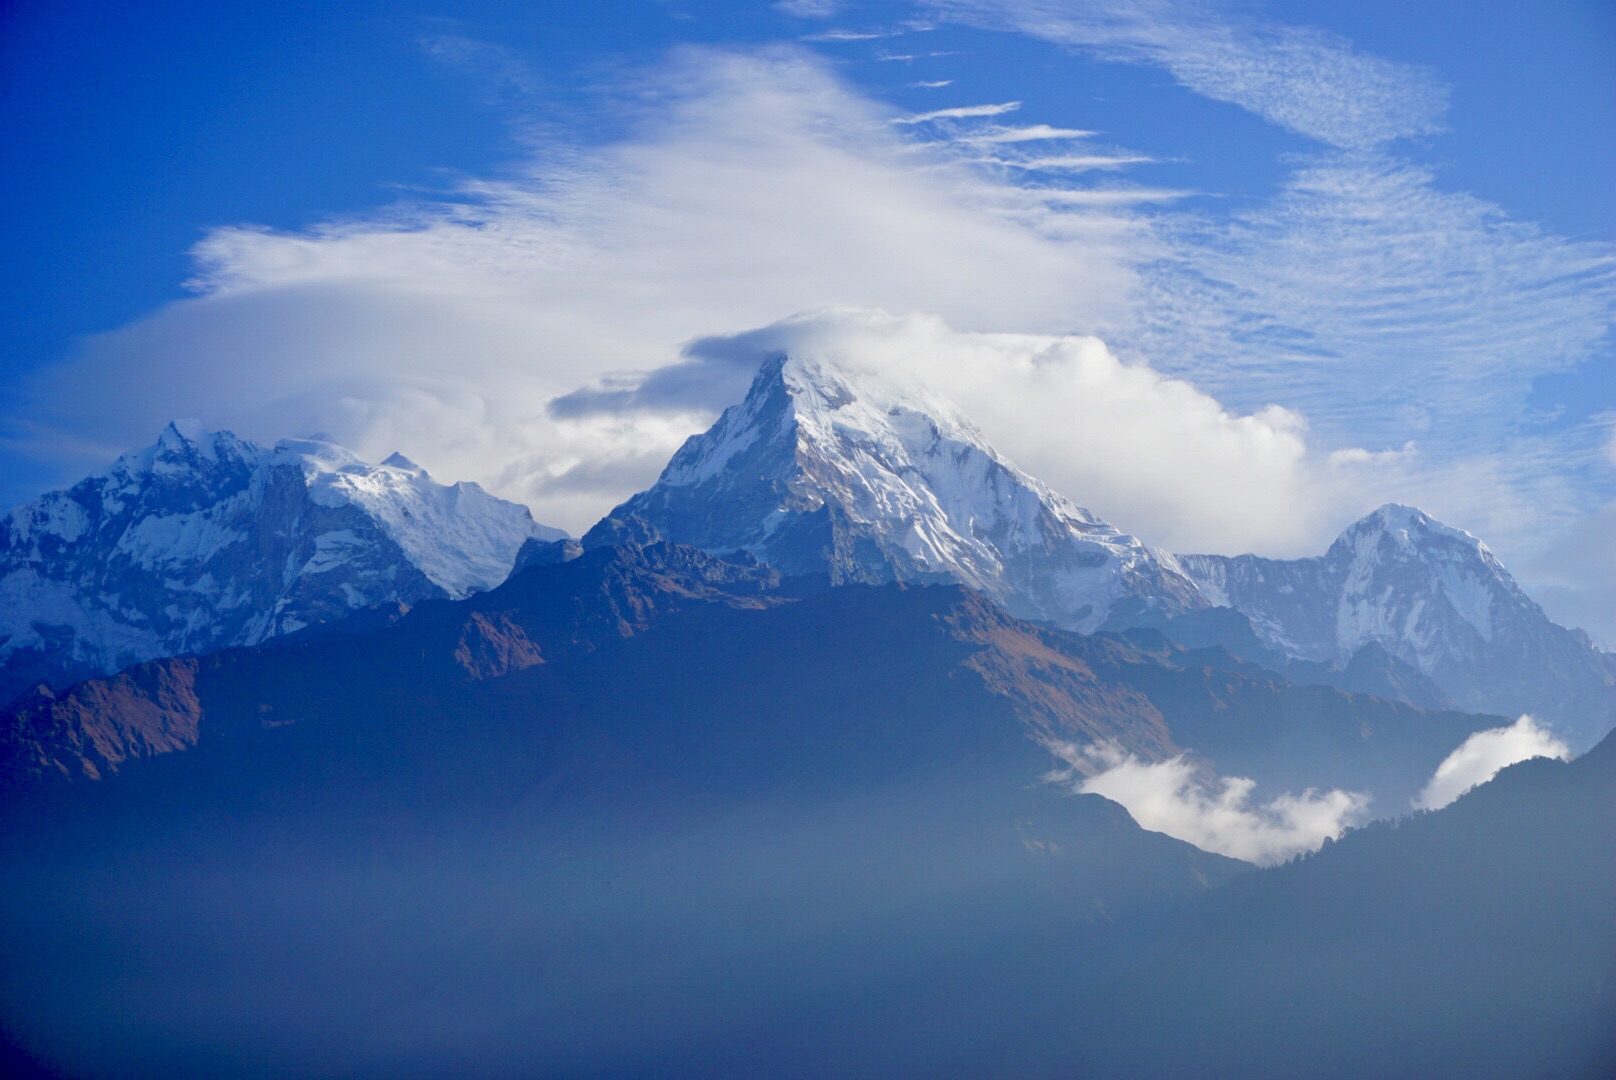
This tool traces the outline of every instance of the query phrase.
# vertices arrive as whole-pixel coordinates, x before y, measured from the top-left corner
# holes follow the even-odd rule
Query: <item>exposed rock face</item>
[[[340,446],[316,440],[285,440],[269,449],[179,420],[150,448],[121,457],[111,467],[66,491],[52,492],[0,519],[0,702],[36,684],[60,687],[155,657],[205,653],[223,647],[254,644],[284,633],[337,619],[370,605],[464,596],[503,581],[524,540],[561,538],[564,533],[535,524],[526,508],[490,496],[475,484],[440,485],[401,455],[370,466]]]
[[[1511,715],[1528,712],[1551,721],[1581,746],[1589,746],[1616,723],[1616,660],[1595,648],[1585,634],[1554,625],[1479,539],[1406,506],[1386,505],[1348,528],[1322,557],[1278,561],[1251,556],[1180,555],[1179,562],[1211,601],[1242,611],[1265,644],[1291,657],[1346,666],[1367,646],[1376,645],[1431,679],[1444,694],[1462,708]]]
[[[629,500],[585,537],[585,546],[659,536],[714,552],[743,550],[789,574],[826,573],[833,582],[956,582],[980,590],[1015,615],[1085,632],[1146,612],[1168,616],[1207,604],[1169,555],[1154,551],[1050,490],[999,455],[953,405],[937,396],[816,360],[780,355],[764,362],[744,402],[727,410],[710,430],[687,440],[653,487]]]

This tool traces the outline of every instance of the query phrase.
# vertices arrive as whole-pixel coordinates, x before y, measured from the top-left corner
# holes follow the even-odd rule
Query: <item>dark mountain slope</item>
[[[105,781],[33,783],[0,802],[0,1025],[14,1042],[73,1076],[754,1076],[1035,1074],[1105,1055],[1141,1028],[1071,1029],[1135,992],[1134,960],[1186,922],[1186,907],[1245,868],[1137,826],[1117,805],[1038,782],[1052,761],[1039,739],[1116,739],[1151,757],[1176,753],[1194,737],[1236,762],[1295,726],[1295,752],[1373,772],[1380,753],[1424,753],[1433,767],[1472,718],[1450,717],[1207,665],[1156,635],[1078,637],[1025,624],[961,587],[827,587],[684,548],[601,549],[523,572],[499,589],[461,602],[427,603],[377,626],[126,672],[129,700],[150,703],[163,675],[193,672],[188,692],[163,699],[196,722],[189,749],[126,758]],[[94,707],[113,679],[33,707],[94,732],[130,714]]]
[[[1616,1075],[1616,738],[1609,737],[1573,763],[1541,758],[1515,765],[1441,811],[1359,830],[1303,860],[1235,882],[1197,925],[1166,948],[1155,966],[1125,980],[1070,1038],[1102,1050],[1086,1058],[1084,1067],[1139,1076],[1217,1075],[1251,1077],[1596,1077]]]
[[[749,660],[748,682],[765,702],[780,696],[770,685],[826,638],[864,642],[845,678],[860,677],[872,701],[849,700],[843,707],[867,710],[895,684],[915,694],[934,686],[984,696],[980,709],[1007,707],[1011,726],[1039,743],[1111,740],[1152,761],[1190,750],[1221,772],[1253,776],[1266,790],[1336,785],[1370,790],[1393,812],[1405,804],[1444,756],[1470,732],[1499,721],[1453,713],[1434,713],[1320,687],[1296,688],[1259,669],[1245,669],[1220,650],[1184,651],[1151,632],[1081,637],[1014,620],[981,596],[957,586],[827,588],[813,579],[787,579],[755,563],[720,560],[688,548],[660,544],[601,549],[570,561],[532,567],[499,588],[459,602],[425,602],[406,614],[268,647],[150,664],[55,695],[37,694],[0,719],[0,773],[15,785],[32,777],[93,778],[115,772],[128,761],[201,743],[246,753],[261,732],[308,722],[335,733],[377,716],[389,717],[376,737],[408,739],[410,717],[482,716],[493,703],[517,701],[525,723],[538,723],[577,707],[569,686],[593,678],[594,657],[607,645],[659,630],[641,668],[620,684],[636,694],[660,665],[679,676],[700,666],[708,624],[773,635],[778,652]],[[892,674],[907,665],[914,669],[903,684]],[[590,694],[617,694],[615,682]]]
[[[769,573],[685,553],[603,552],[511,582],[502,614],[466,605],[424,606],[382,632],[218,656],[197,678],[201,734],[193,749],[131,761],[107,782],[34,786],[0,806],[1,1020],[14,1040],[75,1076],[559,1076],[661,1073],[813,1075],[906,1072],[1021,1025],[1027,1003],[1011,992],[1028,969],[1114,947],[1113,920],[1186,902],[1245,868],[1139,827],[1115,804],[1036,782],[1051,763],[1024,726],[1074,714],[1061,699],[1082,694],[1095,731],[1146,723],[1148,702],[1098,683],[1083,665],[963,589],[836,589],[788,600]],[[534,662],[496,674],[455,660],[462,630],[483,620]],[[879,1000],[899,984],[916,1010],[841,1009],[838,1002]],[[830,1031],[802,1017],[837,1012]],[[725,575],[736,591],[703,595]],[[1040,695],[1001,692],[1031,680]]]

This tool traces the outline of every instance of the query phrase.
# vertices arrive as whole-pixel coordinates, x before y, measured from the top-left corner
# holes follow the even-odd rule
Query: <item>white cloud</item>
[[[957,332],[935,317],[846,310],[798,317],[740,335],[704,339],[691,346],[684,365],[653,374],[642,386],[593,399],[599,408],[685,411],[738,400],[758,363],[774,351],[813,356],[929,385],[960,404],[992,443],[1023,468],[1074,499],[1159,543],[1180,550],[1197,542],[1237,548],[1257,539],[1305,548],[1342,503],[1355,499],[1360,475],[1338,469],[1308,447],[1306,420],[1279,407],[1237,416],[1194,387],[1137,363],[1124,364],[1097,337]]]
[[[996,162],[1027,170],[1064,171],[1116,170],[1137,164],[1151,163],[1153,159],[1140,155],[1069,155],[1000,160]]]
[[[838,43],[877,40],[901,35],[902,31],[859,31],[833,30],[804,36],[800,40],[819,43]]]
[[[1048,187],[1036,189],[1039,197],[1046,202],[1070,206],[1125,206],[1149,203],[1169,203],[1193,196],[1196,192],[1180,189],[1152,188],[1132,186],[1121,186],[1110,188],[1095,188],[1067,189]]]
[[[685,52],[634,86],[633,113],[611,117],[628,134],[604,146],[539,143],[521,172],[467,181],[439,197],[298,231],[219,228],[198,247],[197,297],[108,336],[29,387],[28,424],[9,433],[53,458],[89,446],[74,472],[148,440],[175,414],[267,439],[324,428],[374,459],[400,448],[444,478],[475,479],[574,532],[653,477],[670,452],[727,400],[711,396],[652,411],[551,415],[550,401],[613,375],[667,366],[689,340],[834,306],[935,313],[943,323],[901,322],[917,341],[990,356],[1007,370],[1041,350],[1055,359],[999,387],[945,386],[1021,466],[1147,540],[1176,548],[1310,555],[1359,513],[1395,497],[1484,536],[1505,560],[1540,549],[1590,505],[1564,439],[1520,438],[1516,411],[1534,378],[1578,361],[1609,322],[1610,248],[1552,238],[1471,197],[1440,192],[1429,174],[1361,153],[1315,159],[1273,201],[1220,222],[1177,208],[1187,192],[1134,186],[1020,182],[1021,172],[971,164],[983,149],[1089,136],[1079,128],[955,117],[931,143],[922,125],[892,126],[896,111],[857,94],[805,51]],[[1122,359],[1067,335],[1074,328],[1103,336]],[[1011,329],[1001,356],[978,334]],[[1604,462],[1603,434],[1586,448],[1588,461]]]
[[[1052,206],[894,130],[891,111],[853,93],[805,53],[786,50],[743,55],[697,51],[678,54],[636,100],[629,137],[595,149],[550,145],[518,175],[465,182],[443,196],[294,232],[238,227],[215,229],[197,248],[196,297],[88,344],[83,354],[29,385],[30,440],[55,458],[71,438],[98,441],[90,466],[149,440],[173,415],[190,415],[264,439],[323,428],[373,459],[400,448],[441,477],[474,479],[533,506],[539,518],[576,531],[650,479],[683,437],[708,422],[711,411],[559,420],[546,413],[547,402],[614,371],[650,369],[676,359],[680,343],[717,330],[762,325],[804,308],[841,304],[935,310],[967,329],[1120,323],[1137,283],[1132,253],[1145,227],[1122,211]]]
[[[1080,5],[1060,0],[933,0],[931,6],[942,14],[968,22],[1017,31],[1089,52],[1103,59],[1146,64],[1167,70],[1184,86],[1207,97],[1236,104],[1290,130],[1339,147],[1361,148],[1441,130],[1448,90],[1426,70],[1358,52],[1346,40],[1318,30],[1222,15],[1214,5],[1166,0],[1090,0]]]
[[[1079,139],[1095,135],[1094,131],[1054,127],[1046,123],[1022,126],[989,126],[978,128],[961,138],[965,141],[993,143],[1012,143],[1041,140]]]
[[[937,89],[952,85],[953,80],[944,79],[944,80],[921,81],[910,84],[913,88],[933,89]]]
[[[1316,156],[1289,178],[1275,200],[1219,221],[1189,215],[1164,223],[1174,253],[1149,271],[1149,301],[1128,344],[1235,404],[1274,401],[1303,410],[1330,436],[1349,431],[1354,441],[1397,447],[1412,437],[1448,455],[1482,453],[1521,431],[1533,380],[1586,362],[1607,338],[1616,294],[1616,254],[1609,245],[1566,240],[1510,219],[1497,207],[1465,194],[1440,191],[1430,171],[1375,154]]]
[[[1069,781],[1078,792],[1098,794],[1124,806],[1143,828],[1166,834],[1212,852],[1268,866],[1315,849],[1361,819],[1370,801],[1366,794],[1336,790],[1282,795],[1261,805],[1252,802],[1253,781],[1241,777],[1217,778],[1203,785],[1194,767],[1182,758],[1148,763],[1114,744],[1102,743],[1085,748],[1057,747],[1057,752],[1080,777],[1074,779],[1071,772],[1055,773],[1050,779]]]
[[[840,11],[843,6],[842,0],[776,0],[774,7],[783,13],[795,17],[807,19],[832,17]]]
[[[1541,757],[1568,759],[1571,754],[1566,744],[1555,738],[1528,715],[1523,715],[1512,725],[1472,734],[1440,764],[1427,785],[1413,801],[1415,808],[1439,809],[1450,804],[1470,789],[1488,782],[1502,769],[1518,762]]]
[[[947,119],[967,119],[1001,115],[1018,109],[1022,103],[1014,101],[1002,103],[963,106],[930,111],[896,119],[895,123],[906,124],[918,124]]]

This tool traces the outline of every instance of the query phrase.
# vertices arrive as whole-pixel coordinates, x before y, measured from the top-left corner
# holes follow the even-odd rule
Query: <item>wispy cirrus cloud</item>
[[[428,56],[472,79],[485,103],[500,106],[524,105],[536,99],[542,90],[540,81],[529,66],[517,53],[506,47],[452,32],[442,32],[420,36],[416,43]]]
[[[1179,2],[1175,0],[1093,0],[1081,4],[1063,0],[932,0],[929,6],[945,17],[1000,29],[1009,29],[1081,50],[1102,59],[1160,67],[1189,89],[1213,99],[1233,103],[1292,131],[1341,148],[1369,148],[1403,137],[1433,134],[1443,128],[1449,90],[1430,71],[1357,51],[1349,41],[1319,30],[1239,16],[1215,4]]]
[[[1070,154],[1054,156],[994,159],[994,163],[1031,171],[1079,172],[1096,170],[1105,171],[1114,171],[1135,165],[1152,163],[1154,159],[1141,155]]]
[[[1199,193],[1189,190],[1121,185],[1109,188],[1066,188],[1044,187],[1038,189],[1039,197],[1047,202],[1069,206],[1110,206],[1117,207],[1151,203],[1171,203]]]
[[[839,13],[845,5],[842,0],[777,0],[773,7],[785,14],[798,18],[813,19],[830,18]]]
[[[1032,141],[1081,139],[1097,134],[1093,131],[1056,127],[1046,124],[1035,124],[1022,126],[1004,126],[994,125],[978,127],[960,136],[961,141],[981,143],[1019,143]]]
[[[1142,352],[1235,400],[1279,400],[1369,444],[1400,445],[1409,438],[1429,439],[1456,455],[1494,447],[1521,428],[1533,379],[1583,363],[1605,341],[1616,305],[1616,253],[1608,244],[1567,240],[1511,218],[1496,206],[1464,193],[1441,191],[1432,171],[1376,152],[1319,155],[1301,164],[1273,200],[1219,219],[1202,213],[1165,223],[1173,252],[1150,272],[1150,298],[1131,342]]]
[[[963,120],[1002,115],[1019,109],[1022,103],[1018,101],[1000,103],[984,104],[944,108],[896,118],[895,123],[910,125],[927,123],[942,120]]]
[[[902,31],[866,31],[832,30],[802,36],[801,40],[816,43],[842,43],[878,40],[902,35]]]
[[[1137,321],[1109,337],[1125,353],[1187,378],[1241,409],[1274,401],[1307,416],[1320,440],[1342,446],[1341,468],[1374,465],[1386,496],[1416,503],[1482,534],[1525,566],[1548,566],[1544,545],[1616,494],[1616,478],[1591,426],[1550,429],[1530,403],[1539,380],[1610,360],[1611,328],[1616,319],[1616,244],[1556,236],[1466,192],[1445,190],[1436,171],[1412,160],[1409,139],[1443,131],[1449,90],[1431,71],[1364,53],[1342,37],[1222,3],[1185,0],[936,0],[928,6],[947,19],[1039,37],[1094,59],[1164,69],[1189,91],[1237,106],[1328,147],[1293,159],[1294,170],[1270,200],[1156,212],[1151,220],[1165,256],[1145,266]],[[1587,617],[1590,604],[1548,574],[1541,577],[1567,620]],[[1608,614],[1590,622],[1608,640],[1616,631]]]

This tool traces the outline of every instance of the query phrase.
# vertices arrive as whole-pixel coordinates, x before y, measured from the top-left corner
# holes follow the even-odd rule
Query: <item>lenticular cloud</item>
[[[1450,804],[1471,789],[1489,781],[1504,767],[1537,757],[1570,758],[1568,746],[1554,737],[1529,715],[1522,715],[1514,724],[1472,734],[1438,766],[1431,780],[1414,800],[1415,807],[1421,809],[1439,809]]]

